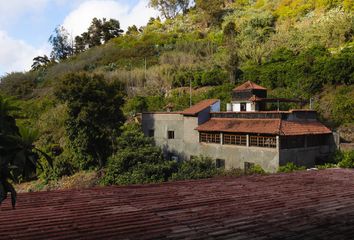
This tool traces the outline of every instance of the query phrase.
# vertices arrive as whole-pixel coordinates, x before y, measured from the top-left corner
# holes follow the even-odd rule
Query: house
[[[220,99],[210,99],[202,101],[181,112],[150,112],[142,114],[142,127],[145,135],[154,138],[156,145],[163,149],[165,157],[176,160],[188,160],[199,155],[207,156],[215,159],[217,167],[229,169],[234,168],[248,169],[255,164],[259,165],[268,172],[276,172],[279,167],[290,162],[308,167],[314,166],[317,160],[327,158],[335,149],[332,131],[320,122],[317,118],[316,111],[312,110],[297,109],[286,111],[267,111],[266,104],[271,103],[290,102],[302,103],[302,101],[294,99],[267,98],[267,89],[249,81],[233,89],[232,103],[228,103],[226,112],[220,112]]]

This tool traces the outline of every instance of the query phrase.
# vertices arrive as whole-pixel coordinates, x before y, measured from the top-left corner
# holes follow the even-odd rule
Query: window
[[[168,131],[168,139],[174,139],[175,137],[174,131]]]
[[[250,146],[263,147],[272,148],[276,148],[276,137],[274,136],[250,136]]]
[[[223,169],[225,169],[225,160],[223,159],[216,159],[216,168]]]
[[[155,133],[154,135],[154,129],[150,129],[148,133],[149,138],[150,137],[154,137]]]
[[[240,111],[246,111],[246,103],[240,103]]]
[[[244,162],[244,169],[245,173],[248,173],[253,167],[254,169],[254,165],[256,164],[249,162]]]
[[[200,142],[211,143],[218,143],[222,142],[220,140],[220,133],[200,133]]]
[[[242,145],[246,146],[247,138],[246,140],[246,135],[242,135],[228,134],[224,134],[223,137],[223,144],[238,145]]]

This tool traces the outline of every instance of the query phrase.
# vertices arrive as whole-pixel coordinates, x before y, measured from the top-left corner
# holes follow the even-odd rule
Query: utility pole
[[[143,87],[145,87],[145,84],[147,80],[147,61],[145,56],[144,61],[144,76]]]
[[[190,94],[190,106],[192,106],[192,90],[191,77],[190,79],[190,92],[189,90]]]
[[[145,80],[146,82],[147,70],[147,61],[145,56],[144,61],[145,67],[144,65],[145,73],[144,72],[145,75]]]
[[[277,110],[280,111],[280,103],[278,99],[277,102]]]

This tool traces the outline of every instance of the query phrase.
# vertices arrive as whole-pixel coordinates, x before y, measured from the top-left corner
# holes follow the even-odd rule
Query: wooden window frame
[[[276,148],[277,145],[276,140],[276,136],[257,136],[251,135],[249,138],[249,146],[251,147],[255,147],[272,148]]]
[[[232,145],[247,146],[247,135],[233,134],[224,133],[223,136],[223,144],[226,145]]]
[[[199,142],[204,143],[213,143],[220,144],[221,142],[221,140],[220,133],[206,132],[200,132],[199,135]]]

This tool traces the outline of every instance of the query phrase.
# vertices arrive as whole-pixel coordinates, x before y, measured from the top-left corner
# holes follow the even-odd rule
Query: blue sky
[[[93,17],[104,18],[102,17],[119,19],[122,29],[134,24],[141,26],[146,24],[149,18],[157,16],[157,12],[147,6],[149,0],[0,0],[0,76],[15,71],[22,71],[29,70],[33,57],[45,54],[49,55],[50,49],[48,39],[57,25],[62,25],[71,33],[75,36],[86,30],[90,22]]]

